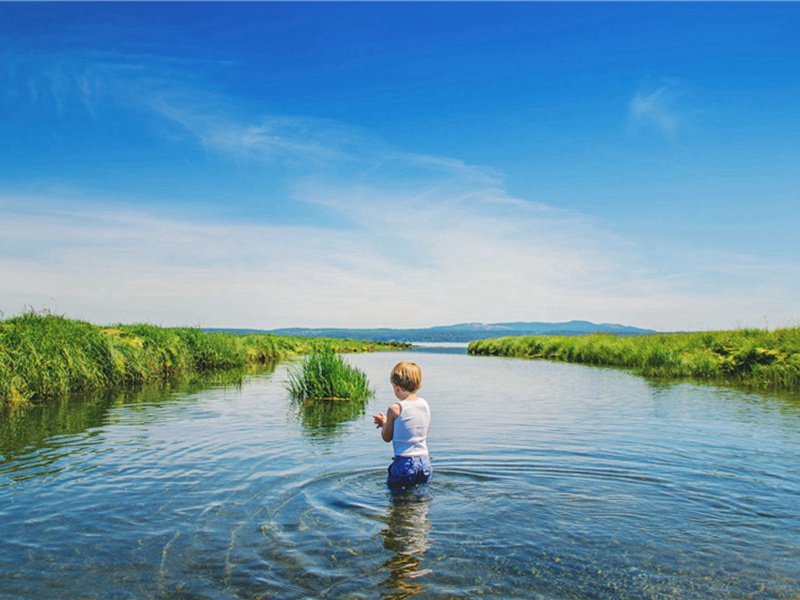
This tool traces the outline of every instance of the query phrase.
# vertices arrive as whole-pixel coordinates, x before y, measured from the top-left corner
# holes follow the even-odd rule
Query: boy
[[[390,378],[398,402],[389,406],[386,416],[381,412],[373,416],[374,423],[381,429],[382,439],[386,442],[393,442],[394,454],[393,461],[389,467],[387,482],[390,487],[404,488],[412,485],[425,483],[429,480],[432,470],[426,442],[430,424],[430,409],[428,403],[416,394],[421,386],[422,373],[419,366],[409,360],[398,363],[393,369]]]

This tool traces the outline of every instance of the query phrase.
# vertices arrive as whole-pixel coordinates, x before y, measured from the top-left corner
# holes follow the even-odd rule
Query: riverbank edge
[[[55,399],[76,394],[169,381],[219,370],[239,369],[281,361],[290,357],[327,349],[340,353],[369,352],[407,348],[411,344],[324,338],[306,338],[265,334],[240,335],[220,332],[204,332],[197,328],[184,327],[170,328],[144,324],[101,326],[57,315],[32,312],[0,321],[0,408]]]
[[[468,347],[468,354],[478,356],[496,356],[554,360],[582,364],[630,369],[636,374],[655,379],[688,379],[765,390],[800,391],[800,326],[769,331],[754,329],[660,334],[641,336],[623,336],[601,333],[578,336],[525,336],[496,338],[471,342]]]

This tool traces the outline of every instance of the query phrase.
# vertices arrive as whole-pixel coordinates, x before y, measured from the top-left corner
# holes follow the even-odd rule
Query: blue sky
[[[32,307],[98,323],[147,322],[158,324],[269,328],[286,326],[417,327],[465,322],[593,320],[669,330],[794,326],[800,318],[800,3],[772,3],[521,3],[16,3],[0,2],[0,308],[6,317]]]

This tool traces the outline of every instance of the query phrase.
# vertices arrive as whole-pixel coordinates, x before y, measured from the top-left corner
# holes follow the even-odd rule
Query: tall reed
[[[787,328],[771,331],[749,329],[625,337],[609,334],[594,334],[583,336],[532,336],[501,338],[471,342],[468,349],[469,354],[548,359],[587,364],[630,368],[641,375],[658,378],[688,378],[729,383],[763,389],[800,390],[800,328]]]
[[[287,388],[293,398],[299,400],[364,401],[373,395],[374,391],[370,386],[366,374],[359,369],[348,364],[341,356],[331,349],[324,349],[315,352],[304,359],[301,365],[289,372],[287,384]]]

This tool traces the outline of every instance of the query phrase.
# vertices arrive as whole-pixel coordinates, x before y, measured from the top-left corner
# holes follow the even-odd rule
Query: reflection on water
[[[656,385],[624,372],[562,364],[476,357],[450,350],[353,355],[352,360],[377,385],[378,396],[357,410],[341,406],[299,411],[284,389],[285,368],[204,389],[165,389],[46,405],[0,417],[0,598],[281,598],[577,598],[666,599],[745,598],[796,599],[800,583],[800,514],[800,404],[794,399],[684,383]],[[393,364],[410,357],[424,368],[423,394],[433,409],[429,443],[437,468],[427,500],[392,496],[384,483],[392,446],[383,442],[368,416],[394,401],[386,378]]]
[[[431,497],[425,495],[420,496],[411,492],[393,495],[389,510],[386,527],[381,532],[384,548],[394,553],[383,565],[388,571],[388,577],[382,584],[388,590],[380,596],[383,598],[402,599],[421,593],[424,589],[421,577],[430,573],[430,569],[420,569],[420,561],[430,546],[428,535],[430,528],[428,517]]]
[[[0,417],[0,460],[6,460],[32,449],[41,447],[54,437],[78,434],[101,425],[109,406],[119,402],[120,394],[107,394],[84,398],[64,399],[18,407]]]
[[[365,414],[365,402],[358,400],[311,400],[295,401],[300,421],[309,437],[325,440],[344,433],[340,425],[353,420]]]
[[[26,453],[49,444],[52,439],[58,445],[63,436],[71,437],[89,431],[102,425],[110,408],[126,405],[143,405],[177,400],[213,387],[240,387],[246,376],[265,375],[274,372],[277,362],[246,369],[220,370],[208,373],[193,373],[190,377],[131,389],[118,389],[91,395],[83,395],[15,406],[11,409],[0,410],[0,464],[21,453]]]

